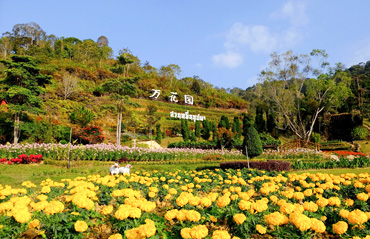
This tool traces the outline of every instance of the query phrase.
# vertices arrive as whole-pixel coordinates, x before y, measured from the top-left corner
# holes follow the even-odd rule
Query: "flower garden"
[[[234,170],[217,170],[161,172],[133,172],[129,175],[113,176],[92,175],[56,182],[49,179],[44,181],[38,186],[29,181],[24,182],[21,189],[3,185],[0,191],[0,238],[6,238],[183,238],[223,238],[288,238],[370,238],[370,175],[366,173],[357,175],[349,173],[338,176],[326,174],[289,174],[285,172],[268,172],[250,169]]]

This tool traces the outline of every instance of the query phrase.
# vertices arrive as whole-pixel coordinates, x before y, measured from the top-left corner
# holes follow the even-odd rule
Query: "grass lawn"
[[[8,165],[0,164],[0,184],[5,185],[9,185],[13,187],[20,187],[23,181],[30,181],[38,185],[45,179],[51,179],[58,182],[62,179],[72,179],[80,176],[97,175],[107,175],[109,167],[112,165],[112,162],[103,162],[82,161],[78,162],[72,162],[70,168],[68,169],[65,161],[63,165],[43,164],[37,165],[33,164],[29,165]],[[219,166],[219,163],[206,162],[208,163],[180,164],[167,164],[149,165],[139,164],[137,165],[133,164],[132,172],[139,171],[151,171],[155,170],[162,171],[191,170],[198,170],[202,167],[210,167]],[[355,174],[370,172],[370,168],[359,168],[357,169],[337,169],[319,170],[291,171],[291,173],[296,173],[300,174],[305,173],[325,173],[338,175],[348,173],[357,173]]]

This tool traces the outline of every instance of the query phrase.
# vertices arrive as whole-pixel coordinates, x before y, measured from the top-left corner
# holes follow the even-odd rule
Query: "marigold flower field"
[[[243,169],[244,170],[220,170],[160,172],[134,172],[129,175],[114,176],[102,175],[92,175],[56,182],[49,179],[37,185],[29,181],[23,183],[21,188],[12,188],[6,185],[0,186],[0,238],[125,238],[129,239],[148,238],[178,238],[191,239],[211,238],[215,239],[264,238],[370,238],[370,175],[366,173],[357,175],[349,173],[338,176],[318,173],[292,174]]]

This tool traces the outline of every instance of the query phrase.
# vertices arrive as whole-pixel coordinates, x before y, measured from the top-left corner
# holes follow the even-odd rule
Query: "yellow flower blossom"
[[[77,232],[83,232],[87,230],[88,228],[88,226],[86,222],[84,221],[79,220],[75,222],[74,227]]]

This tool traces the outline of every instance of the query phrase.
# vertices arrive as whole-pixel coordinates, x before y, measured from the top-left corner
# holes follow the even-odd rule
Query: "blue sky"
[[[164,65],[173,64],[179,65],[182,71],[179,77],[197,76],[215,86],[227,88],[239,87],[244,89],[257,83],[258,74],[267,66],[272,52],[282,53],[291,50],[299,54],[308,53],[313,49],[324,49],[329,55],[329,61],[333,66],[337,61],[349,66],[370,60],[370,32],[369,28],[370,16],[368,12],[370,8],[370,1],[364,0],[351,1],[335,0],[320,1],[316,0],[307,1],[295,0],[254,1],[240,0],[225,1],[213,0],[150,0],[144,1],[108,0],[104,1],[88,0],[65,0],[61,1],[39,0],[0,0],[0,33],[10,31],[15,24],[37,22],[47,34],[53,34],[59,37],[76,37],[82,40],[87,39],[97,40],[102,35],[106,36],[116,56],[121,48],[129,48],[142,62],[149,61],[152,66],[159,68]]]

